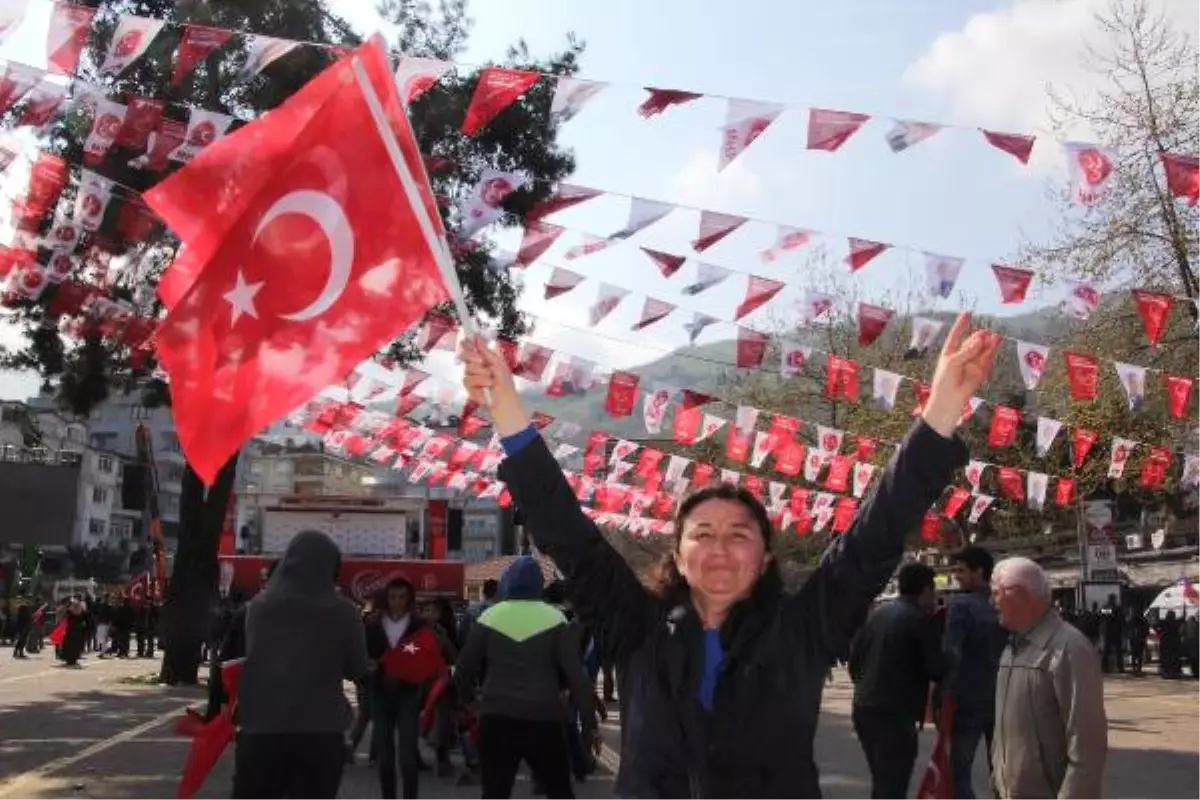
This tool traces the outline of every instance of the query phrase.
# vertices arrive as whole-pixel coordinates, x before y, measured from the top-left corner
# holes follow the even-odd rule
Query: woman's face
[[[755,583],[765,570],[771,557],[754,515],[741,502],[713,497],[697,505],[685,520],[676,559],[676,566],[694,592],[698,592],[707,599],[722,602],[735,602],[749,595]]]
[[[408,613],[411,605],[409,594],[407,589],[401,586],[392,588],[387,591],[387,601],[388,613],[394,617],[398,617]]]

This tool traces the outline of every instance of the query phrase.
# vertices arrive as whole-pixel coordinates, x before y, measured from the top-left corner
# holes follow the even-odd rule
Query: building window
[[[97,464],[99,471],[107,474],[113,472],[114,465],[113,460],[110,456],[102,455],[98,457]]]
[[[130,418],[134,421],[142,421],[150,419],[152,415],[151,409],[141,405],[132,405],[130,408]]]
[[[254,475],[260,475],[263,470],[263,465],[261,461],[255,460],[250,463],[249,468],[249,472]]]
[[[92,502],[98,504],[106,504],[108,500],[108,493],[107,489],[100,487],[93,487],[92,492]]]
[[[88,534],[94,536],[103,536],[106,529],[106,524],[105,520],[96,518],[89,518],[88,523]]]
[[[125,539],[130,537],[131,533],[131,526],[130,522],[122,520],[110,520],[108,524],[108,529],[112,537]]]

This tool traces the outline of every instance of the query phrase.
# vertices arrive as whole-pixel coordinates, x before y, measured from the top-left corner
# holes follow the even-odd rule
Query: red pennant
[[[92,25],[97,9],[60,2],[54,3],[49,25],[47,45],[49,71],[53,74],[70,76],[76,72],[81,54],[88,41]]]
[[[691,243],[693,248],[696,252],[702,252],[720,241],[746,223],[747,218],[734,215],[717,213],[705,210],[701,212],[699,231],[699,237]]]
[[[994,411],[990,428],[988,444],[992,447],[1004,447],[1013,445],[1016,440],[1017,427],[1021,417],[1020,411],[1003,405],[996,405]]]
[[[859,302],[858,309],[859,341],[861,346],[869,346],[877,340],[886,328],[895,313],[893,309]]]
[[[540,79],[540,73],[500,67],[487,67],[482,70],[462,124],[462,133],[469,136],[475,135],[499,113],[515,101]]]
[[[869,115],[858,113],[824,109],[812,108],[809,115],[807,138],[807,149],[813,150],[836,151],[870,119]]]
[[[805,489],[797,487],[793,487],[789,505],[791,513],[795,516],[803,515],[807,513],[808,505],[808,497],[809,491]]]
[[[1056,484],[1056,504],[1061,507],[1069,506],[1073,502],[1075,483],[1074,479],[1069,478],[1059,477]]]
[[[827,357],[826,372],[826,395],[831,399],[843,398],[852,402],[858,402],[858,366],[856,362],[829,353]]]
[[[884,243],[849,237],[849,253],[846,259],[847,264],[854,273],[863,267],[877,256],[889,249],[891,245]]]
[[[658,466],[664,456],[662,451],[652,448],[644,448],[641,453],[635,469],[635,474],[643,478],[648,478],[653,474],[657,472]]]
[[[1031,282],[1034,273],[1030,270],[1022,268],[1003,265],[993,264],[992,268],[998,283],[1002,297],[1002,304],[1016,304],[1021,303],[1025,300],[1027,290]]]
[[[1071,352],[1064,353],[1070,388],[1071,397],[1078,401],[1094,401],[1097,395],[1098,383],[1098,361],[1094,356]]]
[[[1171,452],[1169,448],[1161,447],[1152,447],[1147,459],[1143,465],[1140,477],[1140,485],[1145,489],[1157,490],[1163,487],[1168,469],[1171,463]]]
[[[639,115],[646,119],[658,115],[671,106],[682,105],[700,98],[702,94],[678,90],[645,87],[649,95],[637,109]]]
[[[640,377],[634,373],[622,371],[614,371],[610,379],[605,405],[607,413],[614,417],[626,417],[631,415],[637,399]]]
[[[25,126],[39,128],[46,126],[57,117],[66,96],[66,87],[42,81],[26,97],[24,107],[16,122],[17,127]]]
[[[997,469],[997,480],[1002,495],[1011,500],[1019,502],[1024,500],[1024,491],[1025,483],[1019,470],[1012,467],[1002,466]]]
[[[553,349],[532,343],[526,343],[521,349],[516,364],[511,368],[514,376],[524,378],[533,382],[540,382],[555,351]]]
[[[458,321],[446,314],[434,312],[427,315],[424,325],[421,330],[416,344],[418,348],[424,351],[430,351],[435,349],[454,350],[456,343],[456,336],[458,328]]]
[[[702,488],[710,483],[715,469],[714,465],[700,462],[695,464],[692,483],[697,488]]]
[[[734,320],[738,320],[760,307],[774,297],[785,285],[781,282],[757,276],[749,276],[746,298],[737,307]]]
[[[738,326],[738,333],[736,363],[738,368],[755,368],[762,364],[768,343],[768,337],[762,333]]]
[[[755,434],[753,430],[744,431],[735,424],[730,424],[728,430],[725,452],[726,458],[734,462],[744,462],[749,452],[751,437]]]
[[[1186,418],[1192,389],[1194,383],[1193,379],[1181,376],[1167,375],[1165,379],[1167,387],[1169,411],[1173,417],[1181,419]]]
[[[606,446],[610,437],[605,431],[593,431],[589,435],[584,454],[584,468],[585,474],[592,474],[601,468],[606,461]]]
[[[682,409],[687,410],[706,405],[716,399],[710,395],[691,389],[682,389],[681,406]]]
[[[830,458],[828,471],[825,481],[825,487],[831,491],[840,492],[847,492],[853,461],[847,456],[837,455]]]
[[[534,262],[551,247],[564,231],[563,227],[540,221],[527,222],[519,249],[514,264],[518,266],[528,266]]]
[[[878,443],[876,439],[858,434],[855,438],[855,458],[859,461],[868,461],[872,459],[876,451]]]
[[[674,440],[681,444],[688,445],[695,443],[698,431],[702,422],[703,412],[698,408],[691,408],[681,407],[674,413],[673,428]]]
[[[171,87],[179,87],[196,66],[228,41],[234,35],[229,30],[201,25],[190,24],[185,26],[178,48],[176,60],[171,80]]]
[[[540,220],[549,215],[594,198],[603,193],[598,190],[584,187],[562,184],[553,196],[535,206],[527,213],[525,218],[527,223]]]
[[[675,255],[643,247],[640,249],[653,260],[664,278],[670,278],[683,266],[686,261],[686,256]]]
[[[114,142],[119,146],[139,151],[146,149],[149,135],[157,129],[162,117],[164,106],[163,101],[145,97],[131,97],[128,103],[125,118]]]
[[[1094,431],[1081,428],[1075,428],[1073,440],[1073,465],[1076,470],[1080,469],[1090,451],[1098,439],[1098,433]]]
[[[914,391],[917,397],[917,402],[911,415],[915,416],[919,415],[923,412],[931,393],[931,385],[923,382],[914,382]]]
[[[1035,137],[1026,135],[1004,133],[982,130],[984,136],[988,142],[998,149],[1008,153],[1016,158],[1023,164],[1027,164],[1035,141]]]
[[[936,512],[928,511],[923,518],[920,529],[920,534],[922,541],[929,543],[937,542],[940,538],[941,532],[941,522],[940,517]]]
[[[1163,153],[1161,158],[1166,178],[1167,185],[1172,195],[1177,198],[1185,199],[1188,206],[1195,207],[1200,199],[1200,160],[1195,156],[1191,156]]]
[[[834,532],[841,534],[847,532],[852,525],[857,512],[858,502],[856,499],[849,497],[840,497],[837,502],[834,509],[833,528]]]
[[[950,496],[947,500],[944,510],[944,515],[949,518],[953,519],[964,506],[970,497],[970,492],[964,488],[953,488]]]
[[[640,319],[630,330],[635,331],[640,331],[664,318],[677,307],[669,302],[650,297],[646,297]]]
[[[26,225],[34,225],[39,223],[46,213],[58,200],[69,178],[69,171],[66,161],[50,153],[40,152],[30,171],[29,181],[23,198],[13,201],[13,215],[19,219],[21,229],[26,229]]]
[[[765,491],[763,481],[757,476],[748,474],[744,476],[743,487],[758,499],[760,502],[764,500]]]
[[[1152,345],[1157,346],[1166,327],[1166,323],[1174,304],[1174,298],[1168,294],[1133,288],[1132,293],[1147,336]]]
[[[774,453],[775,463],[775,469],[783,475],[792,476],[798,475],[803,465],[805,456],[805,448],[803,444],[792,440],[786,440],[779,444]]]

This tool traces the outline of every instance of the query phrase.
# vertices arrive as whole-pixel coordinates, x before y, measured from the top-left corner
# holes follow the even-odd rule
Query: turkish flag
[[[1147,337],[1152,345],[1157,346],[1166,327],[1166,323],[1174,304],[1174,297],[1168,294],[1133,288],[1132,292],[1139,316],[1142,320]]]
[[[404,683],[419,686],[437,676],[445,667],[438,642],[431,628],[422,624],[414,633],[402,639],[385,653],[380,660],[380,665],[387,676]]]
[[[1168,408],[1173,417],[1181,419],[1186,417],[1193,384],[1194,380],[1188,377],[1168,375],[1165,378],[1168,396]]]
[[[605,405],[606,411],[614,417],[626,417],[631,415],[637,399],[640,377],[635,373],[620,371],[614,371],[610,379]]]
[[[1098,383],[1098,361],[1094,356],[1072,352],[1065,352],[1064,355],[1068,376],[1071,398],[1078,401],[1092,401],[1096,399]]]
[[[438,243],[427,237],[438,212],[421,169],[420,154],[399,100],[383,48],[374,41],[336,63],[291,98],[318,108],[301,128],[294,127],[295,116],[277,110],[245,128],[258,128],[256,137],[222,139],[146,195],[147,203],[177,232],[183,227],[193,235],[188,247],[211,256],[160,327],[157,338],[160,360],[170,377],[175,422],[185,454],[200,477],[210,484],[223,464],[252,436],[326,387],[341,381],[354,367],[414,324],[431,308],[451,299],[437,262]],[[179,198],[194,191],[197,184],[210,186],[230,183],[257,190],[230,208],[210,194],[205,227],[179,209],[195,207]],[[408,193],[392,162],[351,65],[360,63],[377,94],[415,198]],[[255,149],[241,149],[249,141],[275,142],[282,138],[291,144],[287,158],[262,159]],[[276,144],[267,150],[288,152]]]
[[[469,136],[475,135],[501,111],[506,108],[540,79],[540,73],[499,67],[487,67],[481,71],[461,128],[462,132]]]
[[[934,748],[917,790],[916,797],[922,800],[947,800],[954,797],[953,775],[950,760],[950,753],[954,715],[955,700],[953,695],[949,695],[942,705]]]

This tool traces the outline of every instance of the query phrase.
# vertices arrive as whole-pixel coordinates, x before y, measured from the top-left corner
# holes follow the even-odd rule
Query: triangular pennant
[[[411,104],[438,82],[452,67],[451,63],[440,59],[420,57],[402,56],[399,61],[395,75],[395,81],[401,101],[406,105]]]
[[[587,201],[604,193],[595,189],[567,184],[560,184],[556,193],[544,201],[534,206],[526,215],[526,223],[540,220],[549,215]]]
[[[981,129],[983,136],[994,147],[1015,157],[1023,164],[1027,164],[1035,141],[1035,137],[1026,135],[997,132]]]
[[[876,470],[874,465],[867,463],[857,463],[854,468],[853,473],[852,491],[854,496],[860,498],[862,497]]]
[[[80,186],[76,196],[74,219],[83,230],[94,231],[98,229],[111,200],[114,183],[110,180],[88,170],[82,170]]]
[[[565,228],[542,221],[533,221],[526,223],[521,243],[514,261],[514,266],[529,266],[544,254],[564,232]]]
[[[549,300],[557,297],[575,288],[585,280],[585,276],[563,268],[555,267],[551,276],[545,286],[544,300]]]
[[[643,421],[648,433],[655,435],[660,434],[666,411],[675,392],[674,387],[659,384],[655,386],[653,390],[645,394],[643,405]]]
[[[721,283],[730,275],[731,271],[726,268],[702,262],[696,262],[696,278],[690,283],[681,288],[681,293],[687,296],[694,296]]]
[[[498,114],[514,102],[539,80],[541,76],[536,72],[500,67],[486,67],[481,72],[463,121],[461,128],[462,133],[468,136],[473,136],[493,119]]]
[[[812,240],[813,232],[808,230],[779,224],[774,243],[769,247],[761,252],[760,256],[763,261],[769,263],[774,262],[787,255],[803,248]]]
[[[188,162],[205,147],[223,136],[233,121],[232,117],[218,112],[192,107],[183,141],[168,154],[168,159],[183,162]]]
[[[764,359],[769,339],[767,335],[738,325],[738,335],[736,349],[736,364],[738,368],[746,369],[759,367]]]
[[[1035,391],[1044,373],[1048,361],[1049,347],[1042,345],[1018,340],[1016,349],[1019,367],[1027,391]]]
[[[972,503],[969,515],[969,522],[975,524],[979,522],[982,516],[992,504],[994,498],[988,495],[978,494]]]
[[[992,268],[1002,295],[1002,304],[1016,304],[1024,302],[1026,294],[1034,273],[1027,269],[1005,265],[993,264]]]
[[[872,397],[878,409],[888,411],[894,408],[897,393],[902,377],[898,374],[878,368],[874,368]]]
[[[774,297],[784,286],[782,282],[749,274],[748,278],[746,295],[735,311],[735,321],[740,319],[756,310]]]
[[[695,441],[698,442],[703,441],[712,436],[724,426],[727,421],[723,418],[708,413],[704,413],[699,432]]]
[[[1075,428],[1072,443],[1072,461],[1074,469],[1079,470],[1083,465],[1087,456],[1098,439],[1098,433],[1094,431],[1081,428]]]
[[[1177,154],[1161,153],[1161,160],[1164,170],[1167,186],[1173,197],[1180,199],[1184,199],[1189,207],[1196,207],[1200,199],[1200,157]]]
[[[886,140],[889,147],[894,153],[900,153],[929,138],[941,130],[942,126],[934,123],[906,120],[897,120],[894,126],[886,135]]]
[[[256,34],[247,35],[245,40],[246,52],[246,58],[238,72],[236,80],[240,82],[245,82],[251,80],[269,66],[298,47],[300,43],[292,40]]]
[[[1042,511],[1044,507],[1049,475],[1043,473],[1029,470],[1026,474],[1026,490],[1029,507],[1035,511]]]
[[[628,289],[618,286],[601,282],[599,287],[596,300],[589,310],[589,325],[595,326],[612,312],[629,293]]]
[[[880,337],[895,313],[893,309],[865,303],[858,303],[858,312],[859,342],[862,347],[870,346]]]
[[[964,258],[947,256],[931,253],[925,253],[926,286],[932,295],[943,298],[949,298],[955,286],[964,261]]]
[[[68,87],[64,84],[41,80],[25,96],[23,109],[16,122],[17,127],[43,128],[57,119],[64,103]]]
[[[172,87],[179,87],[201,61],[206,59],[231,39],[234,32],[225,29],[203,25],[186,24],[177,50],[175,63],[170,83]]]
[[[84,143],[83,152],[84,162],[91,167],[101,163],[120,132],[125,120],[127,109],[125,105],[107,100],[100,100],[93,118],[93,125]]]
[[[165,24],[165,20],[129,15],[122,15],[119,20],[110,40],[109,48],[99,69],[100,75],[118,75],[131,64],[142,56]]]
[[[813,108],[809,112],[807,139],[807,149],[811,150],[836,151],[870,119],[869,115],[852,112]]]
[[[650,94],[637,109],[640,116],[647,118],[658,115],[671,106],[682,105],[700,98],[702,94],[678,90],[647,87],[644,89]]]
[[[88,41],[92,24],[97,12],[96,8],[69,4],[64,2],[57,2],[52,5],[47,37],[46,55],[50,74],[72,76],[77,70],[81,54]]]
[[[755,141],[784,110],[784,106],[773,103],[731,98],[728,102],[726,121],[722,131],[722,142],[718,165],[718,172],[722,170]]]
[[[639,248],[653,260],[664,278],[670,278],[682,267],[686,260],[686,256],[675,255],[659,251],[644,247]]]
[[[1132,294],[1147,337],[1152,345],[1157,346],[1166,327],[1166,323],[1174,304],[1174,297],[1168,294],[1140,289],[1132,289]]]
[[[637,197],[631,197],[629,216],[626,224],[623,228],[612,234],[609,238],[614,239],[625,239],[629,238],[658,221],[675,209],[673,204]]]
[[[22,100],[25,96],[41,79],[44,74],[41,70],[35,70],[20,64],[6,62],[0,68],[0,113],[6,113]]]
[[[1166,375],[1165,380],[1168,397],[1168,408],[1171,415],[1179,420],[1188,417],[1188,410],[1194,379],[1182,376]]]
[[[852,272],[859,270],[876,257],[891,247],[889,244],[851,237],[849,237],[849,252],[845,260]]]
[[[1077,401],[1095,401],[1098,389],[1098,361],[1094,356],[1071,352],[1065,352],[1064,357],[1067,371],[1071,397]]]
[[[1038,416],[1036,439],[1036,450],[1038,457],[1045,457],[1063,425],[1062,421],[1044,416]]]
[[[912,333],[909,345],[904,355],[906,359],[923,358],[934,348],[945,323],[937,319],[919,316],[914,316],[912,322]]]
[[[1062,304],[1063,311],[1069,316],[1082,321],[1087,321],[1099,306],[1101,299],[1100,291],[1091,283],[1075,280],[1066,280],[1067,295]]]
[[[525,185],[527,178],[524,174],[515,172],[503,172],[487,167],[480,173],[479,180],[462,198],[458,207],[460,221],[458,233],[459,237],[464,239],[468,238],[481,229],[499,220],[505,213],[503,203],[510,194]]]
[[[1126,397],[1129,411],[1140,411],[1144,403],[1146,386],[1145,381],[1146,369],[1142,366],[1118,362],[1114,362],[1115,370]]]
[[[1069,166],[1072,188],[1072,195],[1077,203],[1087,206],[1095,205],[1104,199],[1114,173],[1114,160],[1112,154],[1106,149],[1095,144],[1075,142],[1066,142],[1064,146]]]
[[[552,116],[556,116],[560,122],[565,122],[575,117],[587,102],[610,84],[582,79],[570,76],[563,76],[558,78],[551,103],[550,112]]]
[[[781,342],[781,362],[780,373],[783,378],[787,378],[801,375],[812,354],[812,348],[795,341],[786,339]]]
[[[693,248],[697,252],[702,252],[720,241],[739,228],[746,222],[748,218],[733,215],[704,210],[700,211],[699,237],[691,243]]]
[[[813,290],[809,290],[805,294],[802,305],[802,320],[805,325],[813,323],[832,309],[834,304],[834,295]]]
[[[659,299],[647,297],[644,303],[640,319],[632,326],[631,331],[640,331],[669,315],[676,307],[675,305]]]
[[[1185,455],[1183,467],[1181,471],[1179,484],[1181,489],[1187,490],[1195,488],[1200,485],[1200,456],[1194,455]]]
[[[0,42],[4,41],[9,35],[19,28],[24,19],[29,0],[7,0],[0,9]]]
[[[704,314],[694,311],[692,320],[683,326],[688,335],[690,345],[694,345],[696,340],[705,328],[719,321],[717,318]]]
[[[563,256],[568,260],[575,260],[604,250],[618,243],[618,239],[599,236],[586,232],[581,234],[581,243],[570,247]]]
[[[1132,453],[1137,444],[1135,441],[1119,437],[1114,437],[1112,445],[1109,470],[1107,474],[1110,479],[1120,479]]]
[[[980,488],[983,475],[986,469],[990,464],[987,462],[979,460],[970,460],[965,471],[965,476],[968,482],[972,486],[972,491],[978,493]]]

